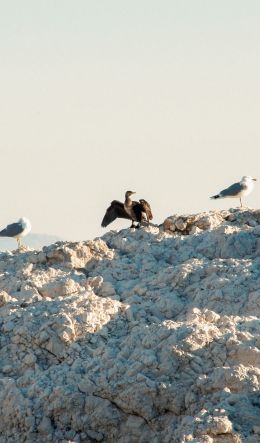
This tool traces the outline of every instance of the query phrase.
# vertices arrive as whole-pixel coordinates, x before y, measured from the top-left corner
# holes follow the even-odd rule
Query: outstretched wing
[[[153,216],[150,204],[145,200],[143,199],[141,199],[139,200],[144,212],[146,213],[147,219],[148,221],[153,219]]]
[[[24,229],[21,223],[13,223],[9,225],[6,228],[1,231],[0,232],[0,236],[5,237],[15,237],[23,232]]]
[[[101,224],[102,227],[105,227],[115,220],[117,218],[123,218],[132,220],[131,219],[131,218],[127,213],[124,208],[124,204],[116,200],[115,200],[113,201],[112,201],[110,206],[107,209]]]

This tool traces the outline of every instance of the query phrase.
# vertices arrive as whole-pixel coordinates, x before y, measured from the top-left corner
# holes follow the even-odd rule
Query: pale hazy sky
[[[122,200],[126,189],[137,191],[137,199],[142,197],[151,202],[156,222],[161,223],[168,215],[237,206],[236,200],[210,201],[209,197],[245,175],[257,176],[259,181],[247,201],[250,206],[260,209],[260,0],[254,0],[69,0],[0,0],[0,115],[1,227],[23,215],[31,219],[34,232],[56,234],[67,239],[75,240],[92,238],[106,232],[99,226],[105,210],[113,198]],[[122,220],[110,227],[126,227],[130,222]]]

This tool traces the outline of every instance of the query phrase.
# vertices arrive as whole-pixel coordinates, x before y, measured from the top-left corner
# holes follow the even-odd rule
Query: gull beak
[[[257,179],[255,178],[253,178],[253,181],[257,181]]]

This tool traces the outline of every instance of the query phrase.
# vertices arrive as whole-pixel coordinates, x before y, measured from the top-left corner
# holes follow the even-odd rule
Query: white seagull
[[[223,190],[217,194],[209,198],[212,198],[210,199],[227,198],[239,198],[240,202],[241,208],[243,207],[242,201],[242,197],[244,197],[250,194],[254,187],[254,182],[257,179],[250,176],[243,176],[240,182],[237,182],[233,184],[229,187]]]
[[[16,239],[18,244],[18,248],[22,247],[21,246],[21,237],[23,237],[27,235],[31,230],[31,224],[30,222],[27,218],[23,217],[16,222],[9,225],[1,231],[0,232],[0,236],[3,237],[11,237]]]

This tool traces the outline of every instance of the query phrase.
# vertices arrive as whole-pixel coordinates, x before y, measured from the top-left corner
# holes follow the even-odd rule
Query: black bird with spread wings
[[[117,200],[113,200],[110,205],[107,209],[101,224],[102,227],[106,227],[111,223],[117,218],[121,218],[128,219],[132,221],[131,228],[139,228],[142,223],[146,221],[149,225],[149,221],[153,219],[151,208],[148,202],[142,198],[139,202],[131,200],[131,195],[135,193],[131,191],[127,191],[125,194],[125,202],[123,203]],[[137,225],[134,225],[134,221],[138,223]]]

